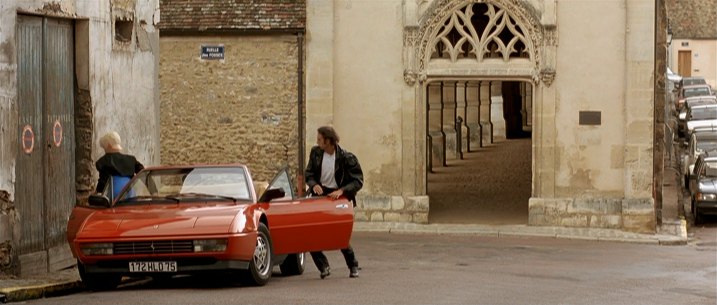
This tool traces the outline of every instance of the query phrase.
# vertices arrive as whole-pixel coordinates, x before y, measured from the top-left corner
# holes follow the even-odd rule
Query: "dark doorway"
[[[474,103],[477,113],[465,112],[469,122],[477,120],[480,124],[472,125],[473,134],[481,134],[492,138],[471,142],[470,151],[464,145],[462,157],[447,158],[445,167],[434,161],[427,177],[427,192],[430,199],[429,223],[451,223],[504,225],[527,224],[528,218],[528,203],[532,189],[532,141],[531,137],[532,121],[532,84],[525,82],[501,82],[500,87],[492,80],[488,85],[478,81],[476,85],[466,83],[466,88],[479,87],[478,94],[454,95],[459,109],[461,105],[460,100],[464,96],[467,109]],[[505,129],[496,129],[505,134],[494,134],[484,131],[492,126],[505,124]],[[441,116],[444,120],[441,124],[448,140],[452,131],[444,128],[455,122],[444,122],[449,116]],[[435,112],[440,103],[428,101],[430,111]],[[443,96],[444,105],[453,98]],[[428,115],[429,127],[436,125]],[[477,98],[478,102],[472,103],[471,98]],[[438,98],[435,93],[428,97]],[[502,117],[505,122],[496,122]],[[452,107],[447,107],[448,111],[453,111]],[[440,149],[435,144],[433,150]]]

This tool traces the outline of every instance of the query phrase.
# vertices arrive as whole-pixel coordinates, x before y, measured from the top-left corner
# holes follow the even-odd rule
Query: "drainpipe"
[[[303,86],[304,71],[303,67],[304,63],[304,45],[304,33],[299,31],[297,36],[298,58],[297,76],[298,78],[297,86],[298,98],[298,141],[299,145],[298,162],[297,184],[298,196],[303,197],[305,189],[304,164],[305,156],[305,130],[304,128],[305,122]]]

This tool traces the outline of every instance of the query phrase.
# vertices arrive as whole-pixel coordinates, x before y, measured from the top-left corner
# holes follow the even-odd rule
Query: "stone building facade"
[[[532,197],[526,204],[529,209],[528,225],[613,228],[642,232],[656,232],[659,190],[653,188],[662,151],[656,153],[655,88],[655,15],[658,10],[654,1],[452,0],[337,1],[307,0],[307,130],[326,124],[333,124],[341,132],[342,140],[361,160],[367,182],[359,198],[357,218],[374,221],[399,221],[426,222],[431,200],[426,196],[429,129],[427,115],[431,84],[468,81],[481,88],[481,82],[519,82],[528,86],[532,108]],[[482,119],[474,118],[469,123],[480,127]],[[444,126],[456,125],[451,121],[443,121]]]
[[[212,163],[242,163],[248,165],[255,180],[270,181],[278,170],[287,165],[295,177],[300,165],[300,110],[299,88],[301,53],[305,19],[304,2],[278,0],[253,2],[233,0],[219,3],[211,0],[183,2],[163,0],[161,4],[162,15],[160,45],[161,119],[161,159],[163,164]],[[219,57],[202,56],[202,48],[215,47]]]
[[[30,1],[2,0],[0,7],[0,273],[23,275],[57,270],[75,264],[65,238],[65,226],[72,207],[82,202],[94,189],[97,177],[94,162],[104,153],[97,143],[99,138],[108,131],[115,130],[122,136],[124,150],[133,154],[145,165],[157,164],[159,160],[159,120],[158,61],[159,35],[155,26],[159,21],[159,0],[103,0],[99,1],[53,0]]]
[[[667,13],[671,29],[673,33],[669,55],[669,65],[675,73],[685,76],[702,76],[713,88],[717,87],[717,0],[667,0]]]

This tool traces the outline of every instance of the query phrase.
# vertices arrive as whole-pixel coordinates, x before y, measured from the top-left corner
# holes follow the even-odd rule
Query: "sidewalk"
[[[378,232],[398,234],[455,234],[500,237],[535,237],[558,238],[582,240],[592,240],[598,242],[621,242],[662,245],[687,245],[687,238],[672,235],[648,234],[641,234],[608,229],[580,228],[552,227],[530,227],[526,225],[507,225],[501,226],[479,225],[390,223],[355,222],[354,227],[354,232]],[[54,273],[26,278],[0,278],[0,302],[14,302],[72,293],[84,289],[76,269],[72,268]]]

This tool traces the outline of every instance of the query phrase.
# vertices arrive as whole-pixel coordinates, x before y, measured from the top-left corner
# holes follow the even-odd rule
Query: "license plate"
[[[129,271],[132,272],[177,272],[177,266],[176,261],[140,261],[138,262],[129,262]]]

